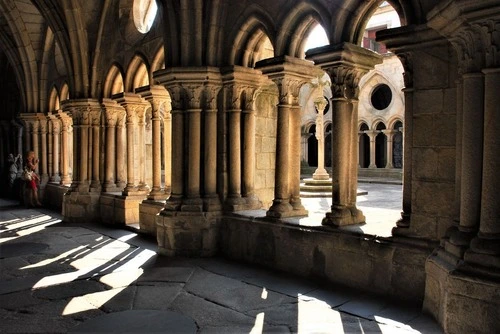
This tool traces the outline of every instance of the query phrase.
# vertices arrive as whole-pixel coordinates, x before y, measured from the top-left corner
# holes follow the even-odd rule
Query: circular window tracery
[[[371,102],[374,108],[378,110],[383,110],[387,108],[390,104],[392,100],[392,92],[389,86],[385,84],[381,84],[377,86],[376,86],[373,91],[371,97]]]
[[[148,32],[151,28],[154,22],[158,9],[157,5],[156,0],[134,0],[133,9],[133,20],[136,27],[139,32],[144,34]]]

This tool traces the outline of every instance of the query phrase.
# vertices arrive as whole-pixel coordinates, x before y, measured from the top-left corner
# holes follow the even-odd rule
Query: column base
[[[148,200],[155,201],[165,201],[168,197],[168,196],[165,192],[160,189],[154,189],[154,187],[148,195]]]
[[[330,177],[326,170],[324,169],[316,169],[312,176],[313,180],[328,180]]]
[[[199,197],[196,197],[192,198],[184,198],[182,201],[181,208],[180,206],[180,211],[187,212],[202,212],[203,210],[203,202],[201,198]]]
[[[100,206],[100,212],[101,222],[113,225],[119,225],[140,224],[139,205],[145,198],[144,196],[123,196],[111,194],[107,194],[102,194],[99,204]]]
[[[140,232],[149,235],[156,237],[156,218],[165,206],[165,201],[158,201],[147,199],[139,204],[139,224]]]
[[[122,190],[123,189],[118,188],[116,184],[112,183],[105,183],[103,186],[102,191],[105,192],[109,193],[114,192],[121,192]]]
[[[168,256],[181,256],[196,257],[200,256],[205,257],[212,256],[217,253],[217,248],[220,231],[220,215],[206,212],[168,212],[162,211],[162,214],[156,217],[156,224],[157,238],[159,253]]]
[[[302,204],[301,201],[300,197],[295,197],[297,198],[292,198],[290,201],[290,203],[293,209],[295,214],[294,216],[298,217],[303,216],[307,216],[308,214],[308,212]]]
[[[60,184],[63,185],[71,185],[72,181],[70,177],[68,176],[63,176],[60,181]]]
[[[331,211],[326,213],[326,217],[322,220],[322,225],[337,226],[353,225],[358,224],[365,223],[365,217],[361,210],[357,209],[356,206],[349,207],[343,206],[332,206]]]
[[[216,195],[212,195],[204,198],[203,199],[203,211],[208,212],[218,212],[222,210],[222,205],[218,196]]]
[[[500,298],[500,283],[491,272],[485,271],[481,273],[470,270],[464,271],[465,268],[460,260],[457,265],[450,264],[450,262],[443,258],[444,251],[436,252],[426,260],[426,275],[425,294],[423,306],[424,312],[431,314],[438,322],[446,333],[494,333],[500,330],[498,319],[500,312],[498,305]]]
[[[500,278],[500,241],[496,235],[496,237],[490,236],[482,236],[480,235],[471,240],[470,247],[465,253],[464,256],[465,265],[470,265],[476,267],[480,273],[485,267],[490,271],[495,271],[497,277]]]
[[[289,199],[282,200],[274,199],[273,204],[266,213],[266,216],[270,218],[281,218],[298,217],[307,216],[308,213],[306,209],[302,210],[298,207],[297,207],[296,211],[291,204]]]
[[[224,204],[224,209],[227,211],[238,211],[245,210],[246,208],[246,203],[245,199],[240,196],[232,195],[232,196],[227,198]]]
[[[256,210],[262,208],[262,204],[258,198],[258,197],[253,194],[242,197],[245,199],[246,206],[246,210]]]
[[[99,220],[100,213],[99,208],[100,193],[69,191],[64,195],[62,212],[64,222],[79,223],[95,222]]]

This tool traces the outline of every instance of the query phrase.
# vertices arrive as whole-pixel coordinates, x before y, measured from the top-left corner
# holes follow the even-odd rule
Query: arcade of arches
[[[0,159],[3,175],[8,171],[7,156],[34,150],[39,157],[40,195],[44,205],[61,210],[66,222],[96,221],[111,225],[139,224],[140,230],[157,238],[159,252],[167,256],[222,256],[258,264],[417,303],[449,333],[492,332],[500,331],[500,202],[497,192],[500,187],[500,143],[496,132],[500,127],[500,3],[496,0],[388,0],[399,15],[402,27],[377,31],[376,37],[403,65],[404,119],[362,118],[365,101],[381,112],[393,101],[395,88],[370,73],[383,59],[382,55],[361,47],[365,25],[382,0],[322,0],[302,1],[156,0],[157,8],[150,1],[128,0],[55,1],[51,0],[0,0],[0,95],[2,99]],[[317,103],[327,95],[331,119],[321,131],[328,138],[327,157],[333,183],[332,206],[315,228],[301,228],[287,223],[287,218],[308,215],[300,199],[300,173],[303,142],[301,92],[327,73],[328,95],[321,91]],[[365,215],[356,207],[357,167],[403,167],[402,218],[395,222],[391,237],[382,238],[343,231],[342,226],[365,223]],[[306,37],[318,23],[325,29],[330,44],[304,52]],[[262,208],[262,217],[241,213]]]

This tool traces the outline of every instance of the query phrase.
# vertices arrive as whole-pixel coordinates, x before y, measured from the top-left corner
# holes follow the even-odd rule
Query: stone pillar
[[[47,120],[45,115],[39,115],[40,133],[40,157],[39,155],[40,163],[39,162],[40,170],[40,186],[43,188],[48,181],[48,168],[47,170],[48,162],[47,137]]]
[[[73,149],[70,144],[70,140],[72,132],[72,119],[67,114],[63,113],[58,113],[58,117],[61,123],[61,171],[62,173],[60,183],[62,185],[68,185],[72,183],[72,180],[69,173],[70,165],[70,158],[73,154]]]
[[[103,192],[112,192],[117,190],[115,181],[116,159],[116,127],[118,115],[118,108],[121,108],[116,102],[110,99],[103,99],[103,103],[102,103],[105,115],[106,125],[106,139],[105,166],[105,171],[103,187]]]
[[[144,126],[144,117],[146,108],[150,107],[149,103],[143,99],[140,95],[131,93],[121,93],[113,98],[125,109],[126,115],[126,126],[127,138],[126,142],[127,154],[127,161],[126,165],[127,175],[127,183],[123,193],[124,196],[131,195],[147,195],[148,190],[141,191],[138,187],[136,177],[136,155],[141,153],[136,152],[135,143],[137,125],[140,123]],[[145,142],[139,138],[138,147]],[[143,164],[139,163],[139,170],[141,174],[140,168]],[[143,188],[146,189],[145,184],[143,184]],[[142,151],[141,147],[138,151]],[[140,137],[141,133],[137,135]]]
[[[73,133],[74,138],[73,142],[74,146],[74,166],[73,181],[71,187],[66,193],[63,200],[63,212],[64,220],[70,222],[85,223],[100,220],[100,213],[99,206],[100,192],[90,188],[90,182],[93,176],[92,169],[92,155],[99,153],[94,151],[92,144],[94,142],[93,133],[91,129],[92,119],[96,118],[96,114],[100,114],[101,105],[96,99],[76,99],[74,100],[66,100],[61,103],[62,108],[66,113],[71,115],[75,129]],[[65,117],[61,117],[64,125]]]
[[[99,106],[99,109],[95,109],[91,111],[90,119],[91,125],[91,129],[88,135],[92,137],[92,150],[91,155],[92,159],[91,172],[91,181],[90,188],[92,191],[101,192],[100,171],[100,137],[101,115],[101,110]]]
[[[61,179],[59,173],[60,175],[59,164],[61,159],[60,152],[60,143],[61,125],[61,121],[56,118],[52,118],[52,157],[53,162],[52,163],[52,173],[50,181],[53,182],[60,182]]]
[[[327,104],[326,99],[322,96],[317,99],[314,102],[317,111],[316,122],[316,137],[318,141],[318,166],[316,170],[313,175],[313,180],[328,180],[329,176],[325,168],[324,154],[325,148],[324,124],[323,117],[324,110]]]
[[[126,172],[126,148],[127,142],[125,130],[126,114],[125,110],[122,108],[117,112],[116,135],[116,175],[115,180],[117,188],[121,191],[125,188],[127,179]]]
[[[498,138],[498,130],[500,126],[500,67],[494,68],[483,69],[484,76],[484,127],[483,146],[482,177],[479,232],[475,238],[471,242],[470,249],[465,254],[464,261],[491,268],[500,269],[500,201],[498,195],[498,190],[500,186],[500,141]],[[464,132],[467,125],[465,118],[467,113],[464,108]],[[462,146],[468,146],[464,141]],[[482,128],[478,123],[477,127]]]
[[[52,182],[54,182],[54,175],[53,160],[54,162],[53,153],[53,144],[54,140],[53,129],[53,125],[55,118],[53,115],[47,115],[47,158],[48,164],[47,168],[49,180],[47,181]]]
[[[365,218],[361,211],[356,208],[357,180],[357,149],[355,149],[357,132],[358,112],[357,96],[359,92],[358,85],[360,78],[377,64],[382,62],[381,56],[361,47],[348,43],[317,49],[307,53],[307,58],[313,60],[316,64],[326,71],[330,77],[332,84],[332,199],[331,212],[327,213],[322,224],[338,226],[363,223]]]
[[[287,56],[281,56],[257,62],[256,67],[266,75],[278,86],[279,98],[277,124],[275,186],[274,202],[265,215],[272,218],[278,218],[308,215],[300,201],[300,115],[300,108],[298,102],[299,89],[305,84],[311,82],[312,78],[320,72],[311,62]]]
[[[203,198],[205,211],[221,211],[221,205],[217,191],[217,110],[217,97],[221,89],[220,85],[215,83],[206,88],[207,100],[206,109],[203,111],[204,115],[204,138],[208,139],[204,141],[204,150],[203,154],[204,164],[204,196]]]
[[[32,149],[35,153],[35,157],[40,160],[40,154],[39,156],[40,151],[39,144],[39,136],[40,124],[39,120],[36,119],[32,121],[31,132],[30,137],[31,135],[32,143]],[[36,170],[34,171],[38,174],[39,174],[40,166],[40,164],[38,164]]]
[[[385,168],[393,168],[393,139],[394,135],[397,131],[390,129],[388,130],[382,130],[382,133],[384,133],[387,139],[387,162]]]
[[[463,101],[462,155],[461,199],[460,208],[460,220],[458,228],[450,237],[450,242],[461,249],[457,254],[461,257],[479,228],[479,224],[481,208],[481,196],[483,161],[483,152],[481,148],[483,143],[483,126],[471,126],[474,124],[482,124],[484,119],[484,75],[481,73],[469,73],[463,75],[463,88],[468,94],[462,95]]]
[[[164,172],[164,192],[167,197],[171,195],[172,171],[172,116],[171,101],[169,97],[165,105],[162,116],[163,124],[163,140]]]
[[[252,209],[259,208],[261,204],[254,192],[255,166],[255,126],[254,103],[256,95],[263,77],[261,71],[236,66],[232,66],[224,69],[222,78],[223,80],[226,103],[228,146],[228,195],[225,203],[226,209],[231,211]],[[215,115],[213,122],[216,122]]]
[[[149,193],[150,189],[146,181],[146,154],[145,133],[146,117],[147,113],[146,112],[150,105],[136,109],[137,114],[138,144],[138,169],[139,175],[138,190],[142,192]]]
[[[165,200],[167,196],[164,189],[162,189],[161,178],[161,171],[162,155],[165,156],[165,153],[161,149],[161,125],[162,121],[165,117],[167,110],[170,110],[170,98],[165,88],[161,86],[149,86],[136,89],[136,93],[141,95],[144,99],[150,103],[152,112],[152,150],[153,154],[152,173],[152,179],[153,183],[152,188],[148,196],[148,200],[156,201],[159,200]],[[170,147],[170,142],[165,139],[164,145],[168,144]]]
[[[369,130],[367,131],[363,131],[369,136],[370,142],[370,163],[368,168],[372,169],[377,168],[376,163],[376,138],[380,131],[373,130]]]
[[[215,95],[210,93],[213,86],[221,85],[221,76],[219,68],[203,67],[191,68],[187,67],[163,69],[155,73],[155,79],[166,87],[170,94],[172,105],[172,190],[170,198],[166,201],[164,209],[156,217],[156,233],[160,253],[171,256],[179,255],[198,256],[207,256],[215,254],[217,247],[217,243],[220,220],[220,213],[207,211],[209,207],[201,196],[206,193],[205,182],[201,183],[201,175],[208,175],[206,169],[213,165],[213,161],[202,164],[200,159],[208,157],[217,157],[211,152],[205,152],[217,147],[212,144],[202,147],[209,140],[215,138],[202,138],[202,114],[206,110],[212,110],[211,100]],[[204,127],[208,125],[205,119]]]

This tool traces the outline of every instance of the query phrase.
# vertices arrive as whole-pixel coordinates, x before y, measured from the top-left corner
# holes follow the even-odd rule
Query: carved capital
[[[52,132],[55,134],[59,134],[61,129],[61,120],[60,120],[56,118],[51,118],[52,128]]]
[[[46,119],[42,119],[44,120],[39,120],[39,130],[41,134],[46,134],[47,132],[47,124],[48,126]]]
[[[183,99],[184,95],[182,86],[179,84],[171,84],[167,86],[166,86],[171,98],[171,104],[173,109],[176,110],[182,110],[184,103],[183,104]]]
[[[229,110],[237,110],[241,109],[241,97],[242,87],[239,85],[233,82],[234,83],[226,84],[224,86],[225,95],[226,103],[226,109]]]
[[[101,111],[99,110],[94,110],[96,109],[89,111],[90,123],[93,126],[99,126],[101,122]]]
[[[357,99],[359,94],[359,82],[362,76],[367,73],[367,70],[350,65],[342,64],[343,65],[334,66],[326,69],[327,74],[329,75],[331,80],[332,96],[334,98]]]
[[[298,99],[301,86],[306,82],[302,79],[286,76],[284,76],[279,77],[271,79],[278,85],[279,94],[279,100],[280,104],[291,105],[298,105]]]
[[[117,118],[118,112],[116,108],[107,108],[105,112],[105,116],[106,124],[108,127],[115,127],[117,122]]]
[[[215,110],[217,107],[217,97],[221,89],[221,85],[209,84],[205,87],[205,105],[204,107],[209,110]]]
[[[204,91],[204,86],[199,83],[194,83],[192,84],[185,84],[181,85],[185,88],[184,91],[186,96],[186,100],[187,104],[186,107],[189,109],[200,109],[201,107],[201,101],[202,95]]]
[[[413,86],[413,61],[412,52],[405,52],[401,53],[398,53],[397,56],[401,62],[404,69],[403,77],[405,86],[405,88],[412,88]]]

